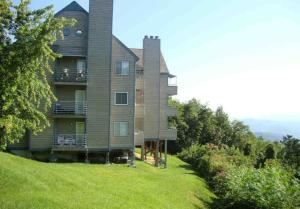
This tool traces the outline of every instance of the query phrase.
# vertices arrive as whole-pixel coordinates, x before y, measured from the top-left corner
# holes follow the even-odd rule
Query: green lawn
[[[210,202],[213,195],[208,189],[204,180],[193,174],[193,171],[189,169],[189,166],[175,157],[169,157],[169,169],[159,169],[141,162],[136,162],[138,168],[130,168],[125,165],[113,165],[109,166],[103,165],[69,164],[52,164],[37,162],[25,159],[8,154],[0,152],[0,208],[7,209],[12,209],[16,208],[25,209],[64,209],[71,208],[94,209],[118,208],[137,209],[151,208],[155,209],[162,208],[162,209],[206,208],[205,203]]]

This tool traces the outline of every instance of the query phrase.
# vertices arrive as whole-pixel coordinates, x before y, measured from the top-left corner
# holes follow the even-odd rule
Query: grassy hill
[[[131,209],[138,208],[169,209],[181,208],[179,209],[192,208],[206,208],[204,202],[210,202],[213,195],[207,188],[205,181],[193,173],[189,166],[175,157],[169,157],[169,169],[159,169],[141,162],[137,162],[137,168],[130,168],[125,165],[113,165],[109,166],[103,165],[69,164],[51,164],[38,162],[25,159],[8,154],[0,152],[0,208],[11,209],[17,208],[24,209],[58,209],[77,208],[88,209],[127,208]]]

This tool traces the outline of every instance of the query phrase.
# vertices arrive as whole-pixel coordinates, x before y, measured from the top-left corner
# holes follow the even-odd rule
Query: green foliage
[[[275,159],[276,155],[276,154],[273,144],[268,144],[270,145],[267,145],[265,152],[265,158],[266,160],[271,159]]]
[[[300,169],[300,140],[289,135],[284,137],[282,143],[284,146],[283,150],[282,151],[282,155],[283,161],[285,164],[297,169]]]
[[[19,5],[13,5],[12,1],[8,0],[1,0],[0,3],[0,95],[0,149],[5,149],[8,142],[13,143],[22,138],[26,130],[29,129],[35,134],[43,130],[49,124],[43,112],[48,109],[55,98],[47,82],[47,75],[52,73],[50,65],[58,56],[54,53],[50,47],[55,41],[58,36],[62,37],[61,30],[65,25],[74,23],[75,22],[64,18],[55,18],[53,10],[51,6],[33,11],[29,9],[30,0],[21,0]]]
[[[256,169],[249,167],[232,167],[226,174],[226,180],[224,185],[226,192],[224,196],[224,200],[231,203],[223,208],[239,208],[236,206],[243,206],[243,208],[279,209],[293,209],[300,206],[300,183],[292,177],[289,173],[283,170],[280,166],[273,165],[271,166],[267,166],[262,169]]]
[[[235,165],[236,166],[245,165],[252,166],[252,161],[241,153],[237,148],[231,147],[227,147],[227,146],[220,148],[218,146],[211,144],[203,145],[199,145],[195,144],[190,147],[182,151],[179,155],[181,159],[189,163],[203,176],[208,180],[211,186],[215,187],[217,186],[216,181],[216,177],[219,175],[223,175],[231,166]]]
[[[170,105],[177,107],[178,111],[178,116],[174,118],[169,121],[172,125],[177,127],[178,132],[177,147],[178,152],[182,151],[182,149],[190,147],[193,144],[205,144],[212,143],[219,146],[223,145],[227,145],[231,147],[236,147],[241,150],[248,149],[248,155],[255,151],[255,146],[251,146],[255,142],[256,138],[250,130],[248,126],[239,121],[233,121],[231,122],[228,116],[224,111],[222,107],[218,107],[216,111],[214,111],[206,105],[202,104],[198,101],[196,99],[192,99],[186,103],[181,103],[177,101],[171,100],[169,101]]]

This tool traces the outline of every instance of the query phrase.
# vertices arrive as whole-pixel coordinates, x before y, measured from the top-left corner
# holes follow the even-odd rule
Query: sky
[[[189,0],[185,1],[179,0],[114,0],[114,18],[113,33],[130,48],[141,48],[144,35],[158,35],[162,41],[162,50],[171,73],[178,76],[177,82],[179,87],[177,99],[185,101],[195,98],[209,105],[213,108],[220,106],[233,118],[241,119],[246,118],[260,118],[300,116],[300,8],[300,0]],[[56,12],[72,1],[68,0],[33,0],[31,8],[39,8],[53,3]],[[88,0],[77,0],[81,5],[88,10]]]

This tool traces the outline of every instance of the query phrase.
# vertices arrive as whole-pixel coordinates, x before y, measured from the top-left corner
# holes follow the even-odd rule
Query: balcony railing
[[[64,68],[66,69],[57,69],[55,70],[54,79],[55,82],[68,82],[85,83],[87,80],[87,70],[83,70],[71,69]]]
[[[67,147],[71,148],[75,147],[80,148],[86,148],[87,146],[87,135],[85,134],[56,134],[54,140],[54,146],[57,147]]]
[[[85,116],[87,113],[87,102],[85,101],[80,102],[70,101],[58,101],[54,103],[53,108],[53,113],[57,115],[79,115]]]

